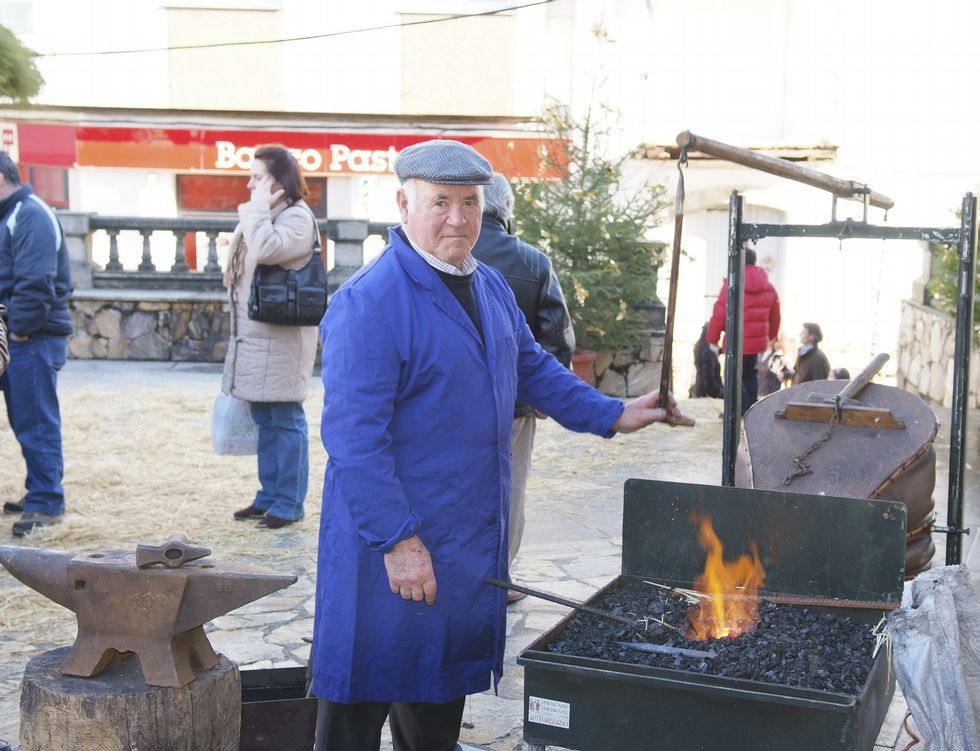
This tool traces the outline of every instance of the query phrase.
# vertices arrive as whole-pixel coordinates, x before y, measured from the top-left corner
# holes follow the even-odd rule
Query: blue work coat
[[[606,436],[624,405],[587,386],[536,343],[502,275],[481,263],[473,274],[483,338],[442,279],[394,230],[383,253],[336,291],[321,327],[325,396],[320,435],[330,458],[325,475],[319,546],[313,656],[313,694],[337,702],[444,702],[489,688],[491,672],[499,682],[505,640],[506,592],[483,582],[488,575],[506,580],[512,413],[515,400],[535,406],[572,430]],[[438,590],[434,605],[404,599],[390,590],[383,557],[396,543],[417,534],[431,554]]]

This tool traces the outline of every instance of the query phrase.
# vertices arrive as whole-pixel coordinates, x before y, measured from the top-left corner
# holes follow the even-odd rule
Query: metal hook
[[[677,165],[678,173],[678,180],[675,201],[675,216],[683,216],[684,202],[685,198],[684,175],[682,167],[687,165],[687,150],[683,148],[679,155]]]

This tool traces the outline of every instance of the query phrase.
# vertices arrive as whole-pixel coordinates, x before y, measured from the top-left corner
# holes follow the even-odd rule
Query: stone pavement
[[[622,482],[630,477],[713,484],[720,478],[721,421],[719,400],[700,400],[684,404],[698,419],[698,427],[686,432],[658,427],[609,441],[568,433],[549,421],[540,424],[529,491],[528,514],[524,543],[513,576],[515,581],[582,601],[620,573]],[[310,519],[264,539],[270,550],[255,549],[255,562],[262,565],[266,552],[297,551],[289,566],[299,577],[297,584],[212,622],[207,629],[215,648],[238,662],[243,670],[306,664],[310,648],[302,639],[312,633],[316,530]],[[467,700],[461,740],[466,750],[523,751],[523,669],[515,664],[517,654],[568,614],[565,607],[528,597],[509,607],[507,622],[508,637],[504,676],[497,696],[489,691]],[[107,409],[127,410],[126,391],[136,386],[201,392],[213,398],[221,378],[218,367],[189,364],[69,361],[62,376],[62,395],[66,401],[81,391],[104,390]],[[0,738],[17,739],[19,681],[27,658],[74,637],[73,620],[67,610],[63,619],[47,626],[44,635],[28,631],[0,634]],[[902,724],[906,711],[901,695],[894,700],[875,749],[903,749],[910,739]],[[980,527],[980,499],[975,446],[968,466],[966,526]],[[940,458],[936,497],[940,520],[944,523],[948,414],[939,415],[945,427],[936,446]],[[964,539],[964,556],[976,583],[980,575],[980,551],[974,534]],[[307,503],[317,503],[320,483],[313,477]],[[311,451],[322,451],[316,431],[311,428]],[[937,566],[945,561],[941,549],[935,560]],[[383,749],[392,748],[386,735]]]

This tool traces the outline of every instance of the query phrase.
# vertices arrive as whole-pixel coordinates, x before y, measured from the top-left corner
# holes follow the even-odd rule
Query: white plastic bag
[[[969,570],[961,565],[943,567],[919,574],[906,588],[901,607],[888,615],[888,631],[892,639],[896,675],[923,741],[923,751],[976,751],[980,746],[980,602],[972,586]]]
[[[251,416],[250,404],[221,391],[216,398],[212,418],[212,439],[215,452],[220,455],[243,455],[256,454],[257,448],[258,429]]]

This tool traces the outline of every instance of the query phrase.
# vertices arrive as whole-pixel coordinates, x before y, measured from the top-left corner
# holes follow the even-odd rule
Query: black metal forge
[[[542,751],[549,744],[582,751],[598,751],[660,748],[675,751],[797,751],[803,749],[871,751],[895,689],[887,648],[878,649],[863,687],[853,695],[549,652],[575,615],[570,615],[520,654],[517,662],[524,666],[525,700],[524,737],[530,751]],[[728,555],[738,556],[754,541],[767,576],[761,598],[846,616],[872,630],[886,612],[899,606],[903,588],[906,511],[901,503],[628,479],[624,491],[622,573],[587,603],[592,604],[625,583],[647,580],[671,587],[691,589],[706,561],[691,514],[708,516]]]

